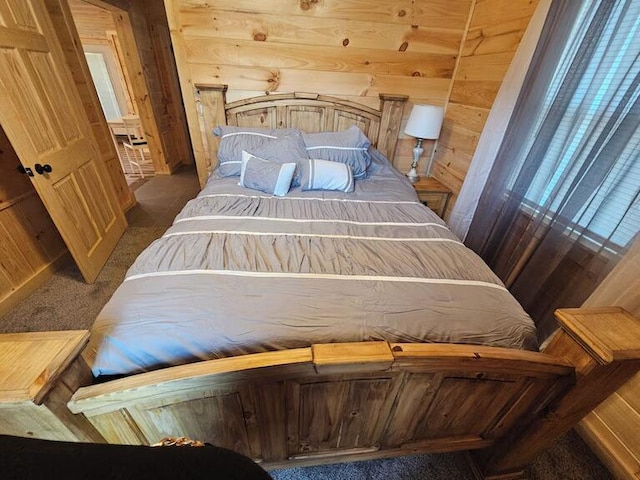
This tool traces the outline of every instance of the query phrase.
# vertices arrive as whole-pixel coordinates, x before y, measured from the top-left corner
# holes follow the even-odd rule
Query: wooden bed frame
[[[308,133],[326,131],[339,131],[354,125],[358,126],[372,142],[377,149],[393,162],[404,109],[408,95],[380,94],[380,109],[376,110],[363,105],[333,97],[310,93],[299,93],[268,95],[241,100],[231,103],[226,103],[227,85],[197,84],[196,87],[201,138],[193,142],[196,146],[195,155],[201,186],[217,163],[217,150],[219,139],[213,135],[213,129],[219,125],[229,125],[249,127],[280,128],[297,128]]]
[[[271,468],[390,457],[422,452],[467,450],[477,478],[521,478],[527,464],[640,369],[640,322],[619,308],[558,311],[561,328],[541,353],[470,345],[438,344],[394,344],[375,342],[330,344],[193,363],[79,388],[65,379],[62,394],[55,387],[50,390],[56,392],[55,412],[66,403],[68,411],[54,414],[83,441],[103,437],[109,443],[152,444],[167,436],[183,436],[236,450]],[[225,104],[225,87],[198,85],[204,151],[200,152],[198,168],[213,166],[217,141],[210,133],[214,126],[223,123],[258,126],[301,127],[309,131],[343,129],[355,123],[363,129],[382,152],[392,160],[406,97],[381,95],[381,111],[320,95],[275,95]]]

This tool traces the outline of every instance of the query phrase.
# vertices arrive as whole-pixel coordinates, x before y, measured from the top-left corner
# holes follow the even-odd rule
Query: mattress
[[[367,341],[460,343],[537,350],[535,325],[493,272],[447,228],[443,221],[419,202],[410,183],[380,155],[375,155],[370,177],[356,183],[355,193],[292,190],[286,197],[275,197],[237,186],[238,177],[220,178],[213,174],[198,197],[188,202],[166,233],[140,254],[116,292],[95,320],[88,350],[95,376],[127,374],[200,360],[307,346],[316,343]]]

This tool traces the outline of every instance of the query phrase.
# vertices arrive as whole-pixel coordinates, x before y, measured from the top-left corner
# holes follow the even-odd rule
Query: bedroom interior
[[[420,174],[425,174],[427,156],[433,156],[432,174],[446,192],[440,215],[451,222],[464,203],[465,178],[477,148],[481,153],[499,121],[498,114],[514,108],[518,89],[509,102],[509,85],[523,81],[551,2],[509,2],[494,0],[459,2],[399,2],[374,8],[359,2],[223,3],[214,6],[198,1],[165,1],[167,19],[161,8],[142,8],[131,1],[90,2],[118,11],[113,17],[130,24],[144,65],[138,78],[149,85],[148,109],[167,121],[151,132],[174,170],[192,157],[185,134],[189,132],[201,188],[217,161],[216,149],[225,141],[213,135],[215,125],[294,127],[309,131],[339,130],[357,124],[401,172],[409,171],[416,139],[402,133],[413,104],[426,103],[445,106],[445,120],[437,143],[425,140]],[[167,429],[172,423],[217,438],[274,468],[293,461],[301,465],[399,454],[388,448],[396,442],[402,453],[482,448],[476,458],[489,473],[514,472],[532,459],[531,451],[548,446],[538,436],[559,434],[578,420],[576,410],[584,415],[637,368],[631,322],[626,339],[610,337],[594,328],[588,314],[567,312],[562,320],[566,332],[544,346],[547,357],[511,353],[505,357],[487,347],[432,349],[415,344],[362,345],[347,347],[321,345],[264,356],[206,362],[134,376],[77,390],[68,407],[82,419],[72,430],[78,438],[106,438],[114,442],[144,443],[160,430],[153,417],[160,414]],[[35,68],[73,81],[80,94],[62,87],[72,111],[60,103],[44,106],[32,103],[26,115],[15,108],[1,120],[6,131],[1,166],[11,173],[15,162],[28,157],[53,166],[53,174],[32,177],[37,195],[25,176],[16,176],[2,209],[3,240],[2,279],[7,299],[0,306],[7,312],[68,260],[65,242],[87,280],[95,279],[126,225],[120,211],[136,201],[125,191],[113,144],[106,141],[106,121],[98,109],[95,91],[87,87],[86,72],[76,47],[57,49],[54,43],[77,46],[66,1],[34,1],[26,11],[12,1],[0,8],[5,31],[42,29],[52,60],[67,62],[71,77],[61,63],[35,63]],[[618,478],[632,478],[638,471],[637,432],[631,420],[638,418],[637,376],[606,401],[580,425],[579,432]],[[463,408],[454,420],[432,417],[435,431],[451,428],[448,439],[436,439],[415,424],[411,428],[413,439],[392,432],[407,426],[398,418],[400,405],[416,416],[414,398],[427,388],[435,405],[447,406],[446,396],[487,401],[480,390],[496,395],[496,409],[488,423],[470,425]],[[30,143],[18,141],[20,126],[37,120],[62,146],[78,133],[65,131],[45,116],[65,111],[77,126],[94,119],[84,144],[94,153],[89,164],[63,176],[57,158],[46,151],[47,137],[30,133]],[[618,251],[618,258],[592,275],[588,306],[621,305],[637,317],[637,295],[628,282],[637,263],[637,249]],[[348,408],[383,408],[375,427],[364,431],[356,419],[345,425],[345,444],[356,431],[368,438],[350,448],[333,444],[335,431],[304,431],[316,421],[303,402],[319,402],[336,415]],[[548,392],[543,403],[555,404],[555,428],[542,419],[522,423],[517,439],[498,440],[496,426],[517,424],[518,415],[525,415],[534,392]],[[268,405],[284,395],[300,411],[299,426],[284,418],[280,426],[264,424],[264,412],[250,408],[260,398]],[[189,408],[200,408],[194,398],[206,398],[225,412],[233,427],[228,432],[210,409],[215,426],[206,432],[191,424]],[[58,206],[93,219],[97,235],[76,231],[60,214]],[[262,391],[242,382],[266,370],[276,379],[288,378],[294,390],[267,383]],[[321,443],[281,446],[283,426],[286,430],[313,439],[328,435]],[[15,43],[7,34],[3,46],[16,50],[42,51],[42,39]],[[562,357],[579,366],[577,386],[561,400],[571,368]],[[45,181],[69,182],[77,186],[57,199]],[[179,78],[166,68],[168,44],[174,49]],[[624,314],[615,310],[594,314],[601,323]],[[609,392],[600,391],[600,375],[614,375]],[[97,188],[109,199],[107,208],[86,191]],[[184,101],[183,124],[175,108],[180,88]],[[8,88],[9,103],[25,95],[18,90]],[[79,199],[87,206],[84,213],[69,206]],[[383,431],[391,436],[382,448],[377,440]],[[83,370],[80,364],[67,370],[63,377]],[[31,244],[36,257],[17,247]],[[581,305],[589,292],[579,302],[566,296],[566,304]],[[367,397],[366,389],[378,390],[379,398]],[[46,27],[44,17],[65,30]],[[40,211],[40,224],[26,212]],[[490,449],[510,454],[497,459]],[[583,392],[599,391],[586,402]],[[52,392],[60,392],[55,379],[51,379]],[[448,370],[450,376],[426,378]],[[433,411],[417,414],[425,421]],[[508,378],[509,388],[496,386]],[[471,380],[481,365],[483,374]],[[58,411],[72,426],[76,422]],[[157,392],[161,384],[167,398]],[[2,84],[12,82],[7,73]],[[43,98],[42,87],[34,98]],[[145,389],[154,392],[152,402]],[[597,365],[613,361],[612,367]]]

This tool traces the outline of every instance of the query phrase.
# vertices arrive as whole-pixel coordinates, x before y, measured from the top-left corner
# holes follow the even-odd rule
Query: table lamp
[[[438,139],[444,116],[444,111],[443,107],[430,105],[415,104],[412,109],[409,119],[403,132],[417,139],[417,143],[413,151],[413,160],[410,170],[407,174],[408,179],[414,184],[419,178],[417,171],[417,167],[419,159],[423,152],[421,145],[424,139]],[[432,155],[426,172],[429,173],[431,167]]]

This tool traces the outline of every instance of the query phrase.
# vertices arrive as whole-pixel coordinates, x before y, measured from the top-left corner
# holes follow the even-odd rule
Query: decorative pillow
[[[338,132],[324,132],[307,134],[303,133],[304,140],[309,157],[343,163],[350,166],[356,179],[361,179],[366,178],[370,160],[368,149],[371,143],[361,130],[357,126],[353,126],[346,130]]]
[[[218,150],[218,166],[217,171],[219,175],[223,177],[240,175],[241,170],[242,150],[250,151],[264,144],[297,131],[294,129],[275,129],[251,127],[223,126],[219,126],[214,129],[213,134],[221,138],[220,144]]]
[[[354,176],[351,167],[343,163],[319,159],[309,159],[303,162],[302,190],[336,190],[350,193],[354,191]]]
[[[290,129],[290,132],[273,140],[269,140],[257,147],[245,150],[254,155],[266,160],[279,163],[296,163],[308,157],[302,134],[299,130]],[[300,186],[301,178],[299,167],[294,175],[292,187]]]
[[[240,180],[239,185],[244,187],[269,193],[278,196],[284,196],[289,191],[294,173],[297,163],[279,163],[270,161],[260,158],[243,150],[242,155]]]

